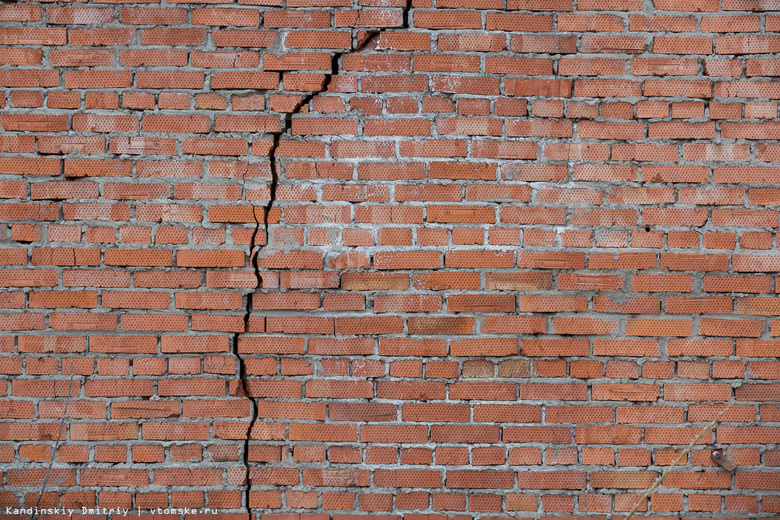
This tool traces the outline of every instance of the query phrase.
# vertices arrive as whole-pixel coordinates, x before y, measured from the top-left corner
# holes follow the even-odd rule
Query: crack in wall
[[[258,419],[257,404],[249,391],[247,383],[245,359],[238,352],[238,340],[241,334],[249,331],[249,323],[253,308],[253,295],[259,290],[263,289],[263,279],[259,265],[260,251],[269,244],[268,218],[276,201],[279,173],[276,154],[283,136],[291,135],[293,116],[300,113],[317,96],[327,91],[334,77],[340,73],[339,63],[344,55],[365,51],[371,43],[376,41],[387,28],[367,32],[363,35],[364,39],[353,49],[351,44],[348,51],[334,53],[331,59],[331,71],[325,75],[318,89],[304,96],[282,120],[280,130],[271,134],[274,140],[268,154],[270,163],[271,177],[268,202],[261,206],[252,205],[252,213],[256,226],[249,245],[250,262],[256,282],[251,292],[247,294],[247,299],[243,321],[243,330],[235,333],[232,346],[233,354],[239,361],[239,375],[240,387],[236,392],[250,401],[250,420],[244,440],[243,457],[244,477],[242,483],[244,487],[243,499],[247,512],[251,516],[251,509],[249,505],[249,495],[252,486],[249,462],[249,444],[252,430]],[[412,6],[413,0],[406,0],[402,13],[402,23],[400,27],[393,27],[388,29],[409,29],[409,16]],[[265,239],[263,245],[258,245],[258,237],[262,231]],[[245,187],[247,169],[241,177]],[[262,218],[258,220],[257,209],[261,210]],[[360,31],[354,38],[360,38]]]

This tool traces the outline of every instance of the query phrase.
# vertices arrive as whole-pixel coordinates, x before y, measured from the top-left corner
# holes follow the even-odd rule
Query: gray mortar
[[[724,166],[730,164],[739,164],[743,165],[750,164],[755,164],[755,144],[759,144],[764,141],[753,142],[742,140],[735,141],[731,140],[726,141],[733,142],[745,143],[749,144],[751,151],[751,155],[750,159],[736,163],[730,163],[720,162],[718,166]],[[99,225],[105,227],[112,227],[117,228],[124,225],[132,225],[134,222],[134,215],[131,215],[131,221],[125,223],[121,223],[110,221],[86,221],[81,227],[92,225]],[[694,272],[694,291],[689,294],[692,295],[701,295],[702,291],[701,284],[701,278],[703,277],[703,273],[699,272]],[[178,490],[183,490],[183,488],[153,485],[148,488],[151,491],[170,491],[171,489]],[[169,460],[165,462],[166,468],[181,467],[187,467],[186,463],[182,462],[173,462]],[[616,184],[603,181],[596,183],[592,183],[594,188],[595,187],[605,188],[605,191]],[[25,463],[20,461],[6,466],[8,469],[25,468],[30,467]],[[113,182],[111,178],[101,178],[97,179],[90,179],[91,182],[96,182],[101,188],[101,193],[103,185],[107,182]],[[586,255],[591,252],[600,252],[617,251],[614,249],[609,248],[604,250],[592,248],[581,249]],[[390,251],[394,249],[388,246],[379,246],[365,250],[371,252],[386,251]],[[604,274],[617,273],[623,275],[625,281],[627,278],[627,274],[625,270],[603,270],[599,272]],[[683,142],[687,142],[689,141],[658,139],[653,141],[659,143],[669,143],[678,145]],[[56,114],[69,113],[71,111],[54,109],[45,109],[46,114]],[[689,162],[683,161],[680,156],[680,164],[701,164],[710,165],[710,161],[699,161]],[[645,294],[659,297],[662,301],[666,295],[673,295],[678,293],[647,293]],[[28,110],[19,110],[6,108],[3,113],[30,113]],[[96,443],[88,444],[88,448],[90,453],[90,460],[94,460],[94,451]],[[146,465],[142,464],[126,464],[125,466],[129,468],[141,468],[146,469]],[[549,142],[558,142],[554,139],[544,138],[538,138],[538,142],[543,144]],[[50,65],[47,58],[49,53],[49,49],[44,49],[44,65]],[[190,234],[192,233],[192,229],[197,226],[196,224],[180,223],[181,226],[190,228]],[[112,402],[112,398],[97,398],[93,401],[110,403]],[[426,247],[421,249],[435,249],[440,250],[456,249],[456,247],[450,246],[444,249],[437,247]],[[560,161],[547,160],[543,158],[532,162],[549,163],[555,163]],[[210,37],[206,46],[205,49],[214,49],[212,37]],[[47,269],[52,268],[61,275],[64,268],[51,266],[46,266]],[[467,98],[471,95],[465,94],[453,94],[449,97]],[[260,228],[263,224],[261,222],[257,222],[255,228],[255,236],[260,232]],[[155,291],[166,292],[173,294],[173,289],[156,288]],[[388,136],[384,136],[381,138],[376,138],[374,139],[391,140],[395,140],[397,141],[402,138],[395,138]],[[111,154],[100,154],[93,156],[94,158],[105,157],[109,157],[114,158],[115,156]],[[209,441],[215,444],[225,443],[223,444],[232,444],[226,440],[216,440],[214,441]],[[147,269],[145,268],[126,268],[130,273]],[[29,182],[35,182],[39,180],[35,178],[26,176],[22,177]],[[336,257],[341,249],[335,248],[329,253]],[[364,465],[360,467],[362,468],[376,469],[379,466],[373,465]],[[111,491],[126,491],[132,488],[111,488]],[[661,250],[665,253],[670,251],[685,252],[689,250],[672,250],[665,248]],[[209,75],[207,72],[207,82],[204,88],[204,92],[210,91],[208,81]],[[724,380],[726,381],[738,386],[740,384],[740,380]],[[19,176],[7,176],[3,175],[2,179],[19,179]],[[172,441],[172,442],[162,444],[167,447],[182,442]],[[54,243],[46,245],[55,247],[65,245],[65,243]],[[256,271],[256,275],[258,278],[258,288],[262,288],[261,282],[261,278]],[[684,98],[658,98],[661,99],[666,99],[670,101],[677,101]],[[113,135],[132,135],[136,132],[128,132],[126,133],[110,134]],[[214,178],[210,179],[214,181],[229,183],[229,179],[218,180]],[[566,142],[585,142],[588,140],[579,140],[575,138]],[[533,250],[543,250],[543,248],[524,247],[524,249]],[[315,184],[323,181],[317,179],[306,181]],[[41,309],[40,312],[46,314],[60,311],[50,311]],[[480,269],[479,272],[484,272],[488,270],[493,271],[498,271],[501,269]],[[644,10],[652,9],[652,6],[648,6],[648,2],[645,2]],[[629,101],[633,100],[622,98],[615,98],[611,100]],[[738,242],[733,253],[739,253],[740,251]],[[212,467],[211,464],[204,463],[198,466],[201,467]],[[628,13],[621,13],[620,16],[624,19],[628,18]],[[138,30],[136,33],[134,44],[138,45]],[[569,225],[561,225],[559,229],[570,229]],[[143,112],[133,110],[129,112],[131,113],[139,115]],[[104,248],[99,244],[95,244],[93,247],[103,250]],[[247,306],[252,304],[248,302],[251,298],[251,293],[247,295]],[[116,14],[118,11],[121,6],[112,6]],[[17,451],[21,442],[17,442],[13,444]],[[404,402],[404,401],[393,400],[392,402],[397,405]],[[188,245],[188,249],[198,249],[198,246]],[[620,77],[635,78],[631,74],[627,74]],[[677,184],[676,188],[688,186],[688,184]],[[452,291],[444,293],[449,294],[460,292],[468,292],[466,291]],[[99,110],[90,110],[90,113],[103,113]],[[177,134],[159,134],[161,135],[177,137]],[[450,358],[430,358],[430,360],[439,360],[448,359]],[[628,186],[637,184],[631,183],[623,183],[620,185]],[[189,201],[178,201],[177,204],[187,204]],[[474,201],[469,204],[480,205],[480,201]],[[426,203],[406,203],[412,205],[423,205]],[[263,207],[266,208],[266,215],[268,209],[270,209],[271,202],[266,206]],[[464,469],[466,468],[456,467],[448,467],[448,469]],[[129,441],[124,441],[118,444],[129,445]],[[95,466],[99,467],[109,467],[102,463]],[[717,122],[715,127],[719,130],[721,122]],[[532,161],[511,161],[518,163],[526,163]],[[146,67],[139,67],[134,70],[146,70]],[[87,200],[81,200],[83,202],[96,202],[92,199]],[[133,314],[135,311],[125,311],[124,314]],[[615,144],[612,142],[600,141],[598,142],[609,144]],[[69,199],[69,202],[78,202],[79,200],[75,199]],[[470,159],[476,162],[481,161],[479,160],[486,161],[483,159]],[[610,205],[610,207],[618,208],[622,205]],[[735,56],[719,56],[723,58],[732,58]],[[513,138],[513,140],[518,141],[523,140],[523,138]],[[171,192],[169,191],[167,198],[172,199]],[[41,241],[45,241],[46,237],[45,231]],[[469,446],[469,451],[474,447],[478,447],[481,445]],[[763,337],[768,338],[768,334],[765,330]],[[229,96],[228,98],[229,108],[232,101]],[[507,271],[515,272],[517,269],[507,269]],[[609,101],[609,98],[602,98],[601,101]],[[658,359],[661,360],[667,359],[666,355]],[[386,377],[385,380],[395,380],[394,378]],[[762,186],[755,184],[750,184],[751,187]],[[368,359],[379,359],[375,355]],[[232,135],[230,134],[219,134],[226,137]],[[342,161],[347,162],[351,160],[348,158],[346,159],[342,159]],[[428,117],[432,119],[436,116],[427,116],[423,115],[423,117]],[[77,132],[72,132],[68,135],[77,135]],[[27,222],[36,224],[40,223],[39,221]],[[64,379],[58,379],[57,381],[63,382],[67,381]],[[79,396],[80,397],[84,397],[82,389]],[[632,162],[631,164],[640,164],[640,171],[641,169],[641,163]],[[79,26],[79,28],[87,28],[91,26]],[[721,138],[717,138],[715,142],[721,142]],[[655,252],[657,257],[658,250],[648,250]],[[662,345],[665,346],[666,340],[662,340]],[[155,111],[149,113],[157,114],[161,112]],[[369,306],[371,293],[366,293],[369,297]],[[540,57],[550,55],[543,54],[539,54]],[[508,161],[498,160],[502,164]],[[491,248],[493,247],[488,245],[487,247],[481,246],[483,248]],[[412,275],[416,271],[407,271]],[[306,378],[294,378],[297,380],[303,380]],[[429,443],[428,446],[433,447],[434,443]],[[624,283],[624,289],[620,290],[625,293],[626,291]],[[367,140],[373,139],[369,137],[363,137]],[[473,403],[477,404],[481,401],[472,401]],[[327,467],[324,465],[317,465],[317,467]],[[700,15],[695,15],[697,19],[700,19]],[[84,335],[88,335],[88,331],[84,331]],[[449,339],[453,338],[450,336],[443,336]],[[239,360],[239,364],[243,364],[243,360]],[[40,417],[37,416],[34,418],[39,421]],[[319,488],[325,490],[332,489],[330,488]],[[761,14],[759,15],[763,19],[765,15]],[[34,26],[39,25],[34,23],[29,26]],[[634,55],[628,55],[628,58],[634,57]],[[82,99],[82,110],[84,107],[84,103]],[[109,310],[100,307],[99,310]],[[458,360],[461,365],[464,360]],[[23,378],[19,378],[19,380],[30,380]],[[31,398],[31,400],[37,401],[37,398]],[[570,469],[566,466],[560,469]],[[710,229],[709,223],[705,228]],[[534,183],[527,183],[533,187]],[[729,80],[734,79],[741,79],[739,78],[729,78]],[[739,184],[740,187],[745,187],[745,185]],[[143,26],[143,28],[148,28],[151,26]],[[536,404],[545,404],[543,403],[533,402]],[[708,101],[705,101],[705,106],[707,106]],[[191,12],[187,16],[191,18]],[[533,97],[528,100],[536,100]],[[574,124],[576,132],[576,120]],[[529,226],[517,226],[525,228]],[[4,232],[3,237],[8,236]],[[138,245],[135,247],[143,247],[142,245]],[[502,249],[501,247],[497,247],[494,249]],[[161,314],[170,311],[162,311]],[[702,232],[701,228],[696,231]],[[687,77],[683,77],[683,79],[690,79]],[[661,227],[658,229],[665,229],[665,227]],[[144,334],[136,332],[133,334]],[[608,380],[611,382],[615,382],[615,380]],[[44,24],[46,19],[44,21],[39,23]],[[208,223],[202,226],[207,227]],[[570,272],[569,269],[563,272]],[[246,178],[242,180],[246,183]],[[269,315],[274,315],[274,313],[269,313]],[[276,313],[276,315],[281,315],[281,313]],[[544,379],[539,379],[539,381],[544,381]],[[623,359],[621,358],[611,358],[614,359]],[[681,33],[680,35],[685,35],[685,33]],[[435,124],[433,127],[435,133]],[[767,187],[772,185],[763,185]],[[482,226],[486,229],[487,229],[487,226]],[[629,360],[634,358],[625,358]],[[111,412],[109,406],[109,415]],[[744,14],[742,13],[733,13],[736,14]],[[254,403],[253,399],[249,400]],[[54,199],[46,199],[50,201]],[[718,228],[722,230],[726,228]],[[265,243],[269,243],[267,239]],[[468,249],[468,247],[464,247],[464,249]],[[248,312],[252,312],[250,308]],[[285,315],[289,315],[289,313],[285,313]],[[689,358],[693,360],[697,358]],[[252,419],[256,420],[256,416]],[[314,467],[313,465],[306,467]],[[247,484],[247,492],[249,486]],[[341,488],[333,488],[337,490]],[[759,34],[764,34],[763,31]],[[186,181],[186,178],[181,180]],[[630,251],[635,253],[635,250]],[[557,276],[557,271],[554,275]],[[598,316],[603,317],[603,314]],[[679,358],[682,359],[689,359],[687,358]],[[167,49],[169,47],[162,47]],[[646,123],[648,121],[642,120]],[[405,158],[399,157],[403,160]],[[45,200],[40,202],[47,202]],[[319,360],[314,359],[315,362]],[[111,439],[104,439],[107,441]],[[205,453],[204,458],[207,456]],[[750,57],[756,57],[755,55]],[[744,74],[742,78],[744,80]],[[164,110],[163,113],[167,113]],[[110,137],[107,134],[106,137]],[[433,181],[434,184],[437,181]],[[461,184],[465,184],[462,181]],[[191,200],[190,203],[194,203]],[[355,315],[359,315],[356,312]],[[62,370],[60,373],[64,373]],[[597,383],[600,380],[596,380]],[[83,384],[81,386],[83,390]],[[129,457],[127,460],[131,460]],[[215,464],[213,467],[217,467]],[[650,121],[655,121],[651,119]],[[142,121],[140,123],[142,126]]]

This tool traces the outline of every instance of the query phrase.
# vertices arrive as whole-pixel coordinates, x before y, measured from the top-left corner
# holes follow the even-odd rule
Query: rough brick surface
[[[542,518],[621,518],[705,424],[731,403],[721,425],[708,433],[639,513],[656,518],[774,518],[780,513],[780,257],[776,252],[780,219],[780,58],[780,2],[766,0],[444,0],[217,0],[202,3],[104,0],[81,4],[33,1],[0,5],[0,508],[35,505],[70,391],[66,427],[40,507],[150,509],[209,507],[222,520],[280,520],[419,519]],[[716,449],[739,465],[734,475],[709,458]]]

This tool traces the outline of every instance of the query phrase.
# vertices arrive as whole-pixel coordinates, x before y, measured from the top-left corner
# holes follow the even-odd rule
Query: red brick
[[[65,506],[193,506],[240,511],[245,478],[239,445],[249,435],[250,478],[269,487],[249,491],[248,505],[266,516],[283,508],[337,510],[380,514],[398,508],[460,516],[509,510],[580,515],[585,503],[559,493],[590,486],[627,492],[587,496],[587,509],[598,516],[627,512],[658,475],[649,465],[666,466],[721,406],[709,403],[740,400],[712,435],[725,444],[772,443],[778,432],[762,423],[779,419],[775,337],[780,336],[773,246],[778,225],[777,108],[779,64],[773,57],[780,23],[768,0],[659,0],[652,15],[636,0],[553,2],[450,0],[416,2],[409,14],[400,0],[351,7],[342,2],[241,0],[238,5],[122,6],[123,0],[103,0],[94,5],[0,5],[2,113],[0,209],[2,329],[0,371],[15,378],[2,389],[0,438],[19,443],[23,460],[45,462],[63,406],[71,365],[58,355],[70,353],[87,401],[71,401],[73,444],[59,448],[62,464],[83,463],[133,464],[132,469],[55,470],[55,487],[42,499]],[[722,503],[717,492],[731,485],[704,450],[695,450],[689,460],[705,470],[674,472],[665,482],[672,491],[651,501],[652,512],[778,513],[771,471],[780,457],[747,445],[726,454],[748,470],[737,472],[737,487]],[[18,493],[37,493],[45,473],[39,469],[8,469],[0,503],[16,504]],[[542,491],[504,496],[489,491],[515,486]],[[170,497],[146,484],[179,485]],[[281,490],[298,485],[332,488],[322,492]],[[527,468],[514,472],[482,467],[508,463]],[[12,464],[15,451],[0,447],[0,459]],[[372,488],[418,487],[392,495]],[[260,420],[248,431],[252,405],[250,395]],[[556,466],[584,463],[582,474]],[[167,457],[187,468],[161,468]],[[363,462],[383,469],[349,469]]]

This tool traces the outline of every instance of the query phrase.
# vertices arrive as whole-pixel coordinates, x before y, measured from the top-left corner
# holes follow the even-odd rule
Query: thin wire
[[[701,431],[690,443],[677,459],[670,465],[640,499],[635,504],[625,520],[630,520],[640,506],[663,482],[667,475],[674,469],[676,465],[684,459],[692,449],[698,440],[703,437],[704,434],[718,422],[723,415],[729,410],[732,405],[730,404],[725,408],[707,425]]]
[[[55,460],[63,429],[70,399],[74,373],[73,366],[73,358],[71,358],[71,370],[69,386],[64,409],[55,445],[43,483],[41,490],[36,501],[34,509],[31,516],[31,520],[36,520],[38,515],[38,507],[46,488],[52,467]]]
[[[492,471],[487,472],[491,476],[493,480],[496,485],[496,487],[499,491],[506,499],[508,503],[512,508],[513,513],[515,513],[515,516],[519,519],[518,513],[519,509],[516,509],[515,505],[509,496],[504,492]]]
[[[586,495],[587,497],[587,488],[585,484],[583,482],[581,475],[579,471],[577,471],[577,475],[581,485],[583,489],[583,506],[585,518],[585,520],[588,520],[588,515],[587,500]]]

